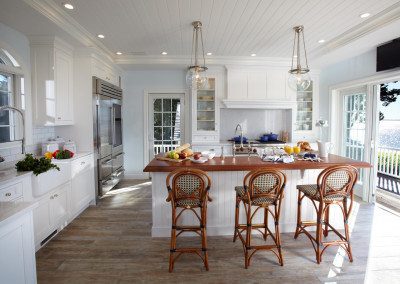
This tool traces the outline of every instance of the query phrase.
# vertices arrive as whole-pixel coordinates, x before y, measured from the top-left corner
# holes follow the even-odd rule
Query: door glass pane
[[[12,75],[4,74],[0,73],[0,106],[8,105],[12,105],[12,88],[13,84],[12,79]],[[13,128],[11,125],[13,124],[12,119],[12,114],[8,111],[0,112],[0,143],[4,142],[8,142],[12,140]]]
[[[366,110],[365,112],[366,99],[367,97],[365,92],[361,92],[352,94],[344,95],[344,103],[343,128],[342,155],[357,160],[364,161],[365,151],[365,142],[366,120]],[[360,175],[359,180],[362,181],[363,171],[360,171]]]
[[[153,111],[153,119],[154,147],[153,145],[154,151],[153,152],[155,155],[160,153],[169,151],[174,149],[181,144],[181,131],[182,127],[181,116],[181,99],[177,98],[158,98],[154,100]]]

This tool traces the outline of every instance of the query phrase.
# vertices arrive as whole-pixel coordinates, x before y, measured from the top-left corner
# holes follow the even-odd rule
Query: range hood
[[[289,87],[287,83],[289,74],[286,68],[251,67],[245,66],[227,66],[227,91],[225,99],[222,100],[226,108],[255,109],[273,109],[292,110],[296,109],[296,99],[297,93]]]

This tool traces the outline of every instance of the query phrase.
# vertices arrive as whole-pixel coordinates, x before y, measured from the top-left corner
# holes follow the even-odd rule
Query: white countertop
[[[20,202],[16,203],[12,202],[0,202],[0,226],[7,222],[24,214],[32,210],[38,206],[38,202]]]

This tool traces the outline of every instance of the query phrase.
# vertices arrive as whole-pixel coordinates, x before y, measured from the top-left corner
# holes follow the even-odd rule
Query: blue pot
[[[276,141],[278,138],[278,134],[274,134],[271,132],[270,134],[266,134],[267,137],[268,135],[268,140],[271,141]]]
[[[260,137],[260,141],[263,142],[268,142],[269,140],[269,139],[268,135],[264,135]]]
[[[242,136],[237,136],[232,139],[237,143],[240,143],[241,137]],[[247,143],[247,138],[245,137],[243,137],[243,143]]]

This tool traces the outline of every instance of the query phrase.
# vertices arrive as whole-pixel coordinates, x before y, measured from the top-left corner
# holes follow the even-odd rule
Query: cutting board
[[[165,157],[163,157],[159,156],[161,157],[156,157],[157,160],[166,161],[179,163],[190,159],[191,158],[179,159],[173,159]]]

